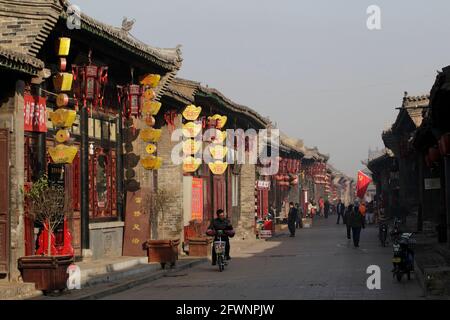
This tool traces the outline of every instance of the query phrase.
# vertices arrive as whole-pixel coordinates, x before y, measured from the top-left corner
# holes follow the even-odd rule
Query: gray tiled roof
[[[44,67],[44,63],[40,60],[36,58],[29,55],[11,50],[0,45],[0,66],[6,68],[15,70],[21,72],[27,73],[33,75],[37,75],[38,71]]]
[[[0,0],[0,45],[15,52],[36,56],[50,33],[54,28],[59,18],[66,19],[68,6],[70,6],[70,2],[66,0]],[[81,16],[81,28],[108,40],[125,49],[131,51],[160,66],[169,71],[179,70],[182,60],[180,47],[169,49],[156,48],[148,45],[138,40],[128,33],[120,28],[113,27],[98,21],[82,13]]]
[[[221,100],[233,111],[242,114],[246,115],[255,120],[263,127],[267,127],[271,126],[271,121],[268,119],[262,116],[257,112],[249,107],[238,104],[232,101],[216,89],[200,86],[197,92],[212,96],[215,96]]]

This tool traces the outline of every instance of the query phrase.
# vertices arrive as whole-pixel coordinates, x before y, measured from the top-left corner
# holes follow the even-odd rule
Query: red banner
[[[33,96],[25,94],[24,97],[24,131],[41,132],[47,132],[47,123],[46,100],[44,97]]]
[[[196,220],[200,222],[203,220],[203,181],[201,178],[197,178],[193,177],[192,180],[192,213],[191,218],[192,220]]]
[[[372,181],[372,179],[366,175],[361,171],[359,171],[358,174],[358,179],[356,188],[357,192],[357,196],[358,198],[363,199],[369,185]]]

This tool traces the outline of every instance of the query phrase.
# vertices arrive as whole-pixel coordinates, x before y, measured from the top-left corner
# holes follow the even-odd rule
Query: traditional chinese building
[[[395,188],[392,194],[395,198],[392,201],[393,205],[397,207],[396,212],[401,215],[400,211],[404,211],[413,214],[418,214],[419,196],[419,165],[420,167],[419,157],[411,142],[417,128],[421,125],[423,109],[428,107],[429,102],[427,96],[421,96],[417,97],[409,96],[405,93],[397,118],[389,130],[385,131],[382,136],[384,143],[393,153],[398,165],[398,188]],[[396,174],[394,171],[392,174],[394,179]]]
[[[0,58],[2,77],[2,103],[0,108],[1,148],[2,159],[1,193],[5,201],[1,201],[0,218],[0,270],[12,280],[17,280],[17,257],[35,254],[35,226],[27,212],[23,194],[39,176],[45,173],[55,182],[64,186],[67,199],[70,203],[67,223],[73,237],[72,244],[76,256],[88,256],[96,259],[108,256],[121,256],[126,204],[125,191],[131,186],[123,184],[124,166],[130,166],[128,157],[123,158],[123,143],[129,139],[128,123],[123,127],[123,109],[118,100],[118,87],[137,82],[140,77],[150,73],[161,75],[161,80],[154,90],[156,98],[160,97],[181,66],[181,57],[178,49],[159,49],[148,46],[132,37],[126,24],[117,28],[102,23],[82,13],[79,18],[79,28],[69,29],[67,9],[70,4],[66,1],[34,0],[25,2],[9,1],[2,3],[0,10],[0,29],[2,36],[0,43]],[[47,115],[56,110],[59,102],[78,112],[73,124],[68,130],[71,139],[66,141],[78,149],[74,160],[64,165],[57,165],[48,151],[57,144],[58,132]],[[76,95],[75,91],[67,90],[67,101],[58,101],[58,89],[53,77],[63,69],[71,76],[71,65],[96,67],[97,73],[91,75],[93,84],[102,91],[85,91],[84,96]],[[55,44],[63,37],[70,39],[70,50],[63,61],[55,50]],[[82,77],[79,73],[77,79],[72,79],[75,86],[80,85]],[[125,144],[126,152],[134,149]],[[66,241],[58,236],[57,241]]]
[[[418,229],[429,235],[434,235],[436,240],[441,243],[450,242],[450,203],[449,183],[450,170],[448,153],[448,132],[450,131],[448,105],[450,94],[447,88],[450,77],[450,67],[445,67],[438,74],[430,92],[429,103],[423,109],[422,115],[423,119],[412,140],[412,144],[418,155],[419,171],[419,182],[417,186],[419,190],[419,205],[420,213],[418,223]]]
[[[398,187],[398,178],[396,177],[397,169],[397,162],[392,152],[388,149],[384,149],[378,154],[374,154],[369,157],[367,164],[368,169],[371,171],[373,182],[375,184],[376,194],[376,205],[379,212],[383,212],[387,217],[391,217],[394,213],[392,211],[393,205],[392,201]]]
[[[253,129],[255,133],[268,127],[269,121],[250,108],[238,104],[230,100],[218,91],[201,85],[197,82],[181,79],[175,79],[161,99],[163,105],[160,112],[164,115],[161,138],[158,145],[159,154],[163,159],[163,163],[158,172],[158,188],[170,189],[175,198],[165,214],[166,218],[156,229],[152,228],[157,237],[161,237],[163,228],[166,238],[181,238],[187,249],[188,239],[203,237],[207,227],[218,209],[223,209],[238,232],[238,237],[245,238],[253,234],[254,229],[255,201],[255,185],[266,178],[259,176],[258,163],[249,163],[248,154],[250,149],[257,146],[251,137],[245,137],[245,133]],[[245,151],[246,163],[240,163],[236,161],[227,164],[226,169],[222,172],[215,172],[218,168],[213,168],[204,162],[198,164],[192,163],[173,163],[172,152],[184,141],[191,139],[192,146],[196,150],[199,136],[202,143],[199,147],[200,152],[210,145],[209,129],[218,130],[223,133],[228,129],[242,129],[243,137],[238,135],[233,143],[229,141],[234,136],[227,136],[221,145],[227,147],[227,153],[237,154],[239,139]],[[173,135],[175,130],[183,128],[188,131],[188,125],[195,129],[195,122],[199,125],[199,133],[192,137],[184,137]],[[217,123],[214,119],[226,119],[225,125],[217,127]],[[229,158],[225,154],[224,161]]]

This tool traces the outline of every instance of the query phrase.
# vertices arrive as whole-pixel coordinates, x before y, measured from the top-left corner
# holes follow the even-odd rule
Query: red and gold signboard
[[[203,179],[193,177],[192,184],[192,220],[196,220],[200,222],[203,220]]]
[[[24,131],[41,132],[47,132],[47,123],[46,100],[44,97],[35,97],[30,95],[24,94]]]
[[[132,192],[127,192],[127,203],[124,234],[123,256],[147,256],[146,251],[143,247],[143,245],[150,237],[149,215],[142,210],[142,204],[144,200],[142,196],[150,191],[142,189],[134,193]]]

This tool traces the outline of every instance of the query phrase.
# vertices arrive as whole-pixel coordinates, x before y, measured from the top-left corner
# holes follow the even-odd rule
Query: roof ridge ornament
[[[121,30],[128,33],[130,32],[133,26],[136,21],[135,19],[130,20],[129,21],[127,17],[123,17]]]

